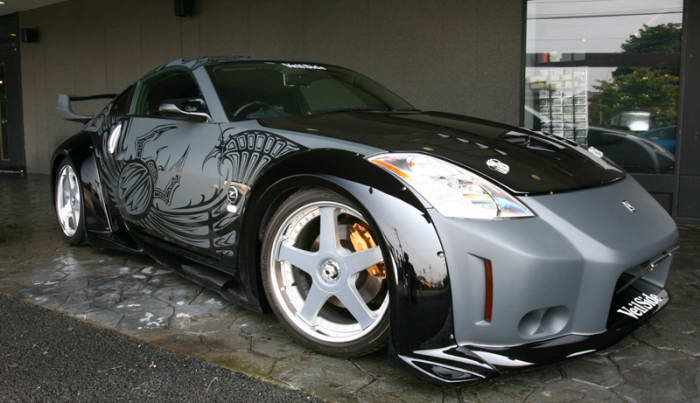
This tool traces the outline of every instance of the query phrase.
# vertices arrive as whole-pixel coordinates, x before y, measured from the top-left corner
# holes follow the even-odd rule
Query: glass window
[[[132,85],[118,96],[114,102],[110,114],[114,116],[121,116],[128,115],[130,111],[130,107],[132,98],[134,93],[135,85]]]
[[[333,66],[300,63],[260,62],[242,63],[241,62],[209,66],[208,70],[220,99],[230,120],[234,121],[239,120],[304,115],[344,110],[362,110],[385,111],[414,109],[411,105],[380,85],[359,73]]]
[[[160,105],[165,101],[172,101],[176,102],[188,99],[198,98],[202,98],[201,92],[196,82],[191,74],[187,71],[180,69],[170,69],[159,73],[143,81],[136,109],[136,114],[144,116],[160,116],[158,110]]]
[[[300,86],[299,91],[311,111],[315,111],[327,109],[358,109],[365,108],[371,105],[376,108],[380,108],[384,106],[378,99],[363,91],[358,90],[357,88],[342,81],[330,78],[324,78],[312,82],[305,86]]]
[[[678,108],[683,0],[529,0],[527,4],[527,24],[524,121],[527,127],[571,139],[585,146],[594,146],[631,173],[672,173],[674,169],[679,114]]]

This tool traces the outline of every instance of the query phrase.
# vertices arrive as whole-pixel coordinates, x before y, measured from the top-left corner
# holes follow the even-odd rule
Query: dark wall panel
[[[681,118],[679,169],[680,176],[677,199],[678,203],[677,216],[700,220],[700,2],[693,0],[685,0],[684,46],[681,99],[682,103]]]
[[[680,176],[678,199],[679,200],[678,207],[678,217],[685,218],[700,219],[700,176]]]
[[[652,192],[651,194],[662,207],[671,215],[673,196],[671,193],[656,193]]]

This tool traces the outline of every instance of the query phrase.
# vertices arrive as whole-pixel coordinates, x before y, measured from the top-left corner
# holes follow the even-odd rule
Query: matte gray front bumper
[[[460,346],[478,346],[499,348],[525,345],[568,335],[588,336],[605,333],[616,284],[623,273],[636,268],[675,246],[679,240],[676,225],[666,212],[635,180],[629,177],[608,186],[552,195],[521,198],[537,217],[496,221],[469,220],[446,218],[431,209],[431,217],[442,241],[452,286],[455,343]],[[493,312],[491,321],[487,321],[484,314],[486,287],[484,262],[487,258],[493,264]],[[662,291],[672,261],[669,257],[641,280]],[[637,208],[633,213],[621,204],[624,199]]]

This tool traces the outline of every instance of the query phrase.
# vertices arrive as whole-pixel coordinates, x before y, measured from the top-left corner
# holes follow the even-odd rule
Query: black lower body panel
[[[499,347],[470,345],[453,345],[436,349],[415,351],[410,354],[397,355],[401,360],[425,379],[437,383],[457,383],[483,380],[515,368],[550,363],[601,350],[616,343],[636,329],[645,321],[668,304],[670,297],[665,289],[661,289],[645,281],[637,281],[615,294],[610,309],[607,330],[597,334],[569,334],[553,338],[520,345]],[[622,278],[620,284],[627,284]]]

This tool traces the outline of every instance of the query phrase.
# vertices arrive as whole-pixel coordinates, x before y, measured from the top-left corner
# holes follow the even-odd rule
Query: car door
[[[119,168],[114,191],[120,213],[130,227],[135,227],[151,236],[190,250],[202,255],[218,256],[215,246],[221,236],[217,224],[225,209],[226,200],[216,162],[207,157],[218,143],[221,133],[219,124],[182,117],[178,118],[163,116],[159,109],[160,105],[169,100],[205,100],[190,70],[179,68],[169,68],[148,76],[139,83],[132,116],[113,134],[120,137],[115,143],[113,158]],[[199,114],[206,113],[206,102],[202,102]]]

